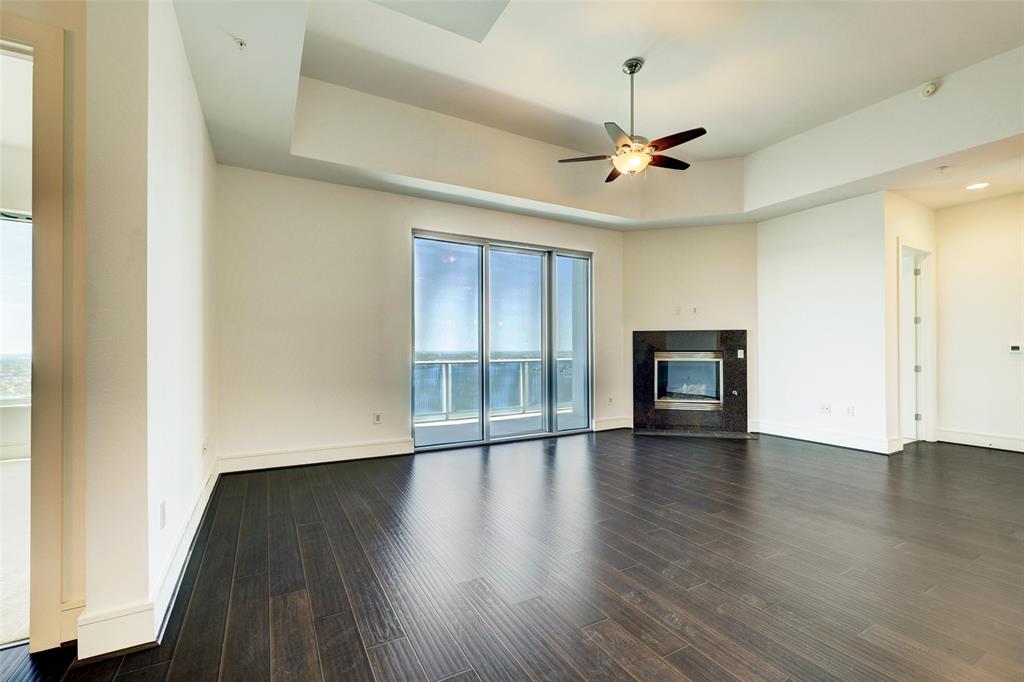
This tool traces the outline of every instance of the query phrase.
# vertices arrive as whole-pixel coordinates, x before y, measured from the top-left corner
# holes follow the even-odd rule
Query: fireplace
[[[723,384],[722,353],[717,351],[703,352],[681,351],[656,351],[654,369],[655,377],[655,409],[690,410],[721,410],[723,406]]]
[[[634,431],[641,434],[710,436],[715,437],[748,438],[747,413],[746,330],[681,330],[677,331],[634,331],[633,336],[633,363]]]

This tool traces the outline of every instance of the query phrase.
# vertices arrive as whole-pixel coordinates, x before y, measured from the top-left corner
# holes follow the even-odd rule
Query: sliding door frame
[[[480,400],[481,439],[415,447],[417,452],[583,433],[593,431],[594,416],[593,325],[593,257],[589,252],[496,239],[481,238],[433,231],[413,229],[411,249],[413,266],[412,289],[412,365],[415,369],[416,348],[415,279],[415,240],[422,239],[481,247],[481,265],[479,269],[480,305]],[[517,435],[498,437],[491,437],[490,390],[490,253],[492,249],[496,251],[542,256],[541,311],[541,352],[543,405],[541,430]],[[564,256],[582,259],[588,262],[587,283],[587,342],[588,354],[585,387],[587,394],[587,427],[561,431],[557,430],[557,350],[556,346],[557,256]],[[410,406],[411,410],[411,434],[415,443],[415,388],[411,382]]]

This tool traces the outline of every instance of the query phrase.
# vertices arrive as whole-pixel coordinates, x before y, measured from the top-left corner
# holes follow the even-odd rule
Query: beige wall
[[[946,209],[937,210],[938,274],[938,400],[938,435],[941,440],[1024,451],[1024,353],[1010,353],[1010,344],[1024,344],[1024,192]]]
[[[757,430],[758,408],[757,271],[757,243],[756,224],[740,224],[632,232],[623,234],[623,363],[627,387],[632,387],[632,332],[639,330],[744,329],[748,331],[748,419],[751,430]],[[632,394],[627,397],[626,410],[632,411]]]
[[[597,428],[627,425],[631,398],[622,370],[621,233],[222,166],[218,166],[216,191],[215,282],[215,384],[217,412],[213,445],[227,468],[273,465],[411,451],[411,381],[412,229],[422,229],[552,246],[593,252],[595,368],[595,413]],[[381,426],[371,423],[375,410],[384,413]]]

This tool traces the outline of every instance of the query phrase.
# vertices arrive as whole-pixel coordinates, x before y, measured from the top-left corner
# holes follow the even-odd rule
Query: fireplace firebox
[[[633,429],[638,434],[745,438],[749,438],[747,419],[747,336],[745,330],[633,331]]]
[[[722,353],[717,351],[707,352],[675,351],[657,351],[655,355],[654,371],[655,375],[655,409],[691,410],[721,410],[723,405],[722,395],[723,387]]]

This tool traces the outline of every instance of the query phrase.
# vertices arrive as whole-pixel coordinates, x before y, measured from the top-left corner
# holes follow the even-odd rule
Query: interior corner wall
[[[627,232],[623,234],[623,314],[624,318],[623,363],[627,386],[632,386],[632,331],[648,330],[747,329],[748,383],[748,414],[749,430],[758,431],[758,367],[759,357],[757,323],[757,229],[755,224],[736,224]],[[630,394],[627,409],[632,410]]]
[[[170,602],[190,544],[212,486],[213,458],[206,453],[208,345],[207,302],[207,244],[211,230],[215,161],[181,37],[173,3],[155,2],[150,4],[148,81],[147,360],[147,385],[149,582],[157,628]]]
[[[213,438],[223,471],[411,452],[412,284],[412,230],[419,229],[551,246],[593,253],[593,275],[595,422],[598,429],[627,425],[630,392],[622,373],[622,233],[225,166],[217,166],[214,255],[216,430]],[[372,413],[383,413],[383,424],[373,424]]]
[[[886,379],[885,194],[879,192],[795,213],[757,224],[757,278],[760,428],[762,432],[888,454]]]
[[[978,446],[1024,451],[1024,353],[1010,351],[1011,344],[1024,345],[1024,192],[936,211],[938,252],[938,439]]]

